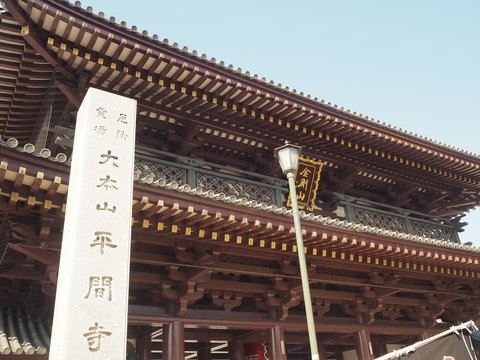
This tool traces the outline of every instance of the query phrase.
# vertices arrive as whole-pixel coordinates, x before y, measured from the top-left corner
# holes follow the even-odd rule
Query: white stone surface
[[[90,88],[87,93],[78,112],[63,236],[49,360],[126,359],[126,341],[132,205],[136,107],[135,100]]]

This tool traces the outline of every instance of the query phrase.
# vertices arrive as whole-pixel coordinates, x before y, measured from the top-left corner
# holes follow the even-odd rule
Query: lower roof
[[[47,354],[50,341],[50,325],[43,319],[31,316],[18,306],[0,306],[0,355],[43,355]]]

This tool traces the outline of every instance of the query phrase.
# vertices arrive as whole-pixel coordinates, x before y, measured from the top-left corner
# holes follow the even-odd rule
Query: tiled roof
[[[206,54],[199,55],[198,50],[190,50],[185,46],[181,47],[177,42],[172,43],[167,39],[160,40],[159,36],[156,34],[149,36],[147,30],[140,31],[135,25],[128,27],[126,21],[117,22],[116,18],[112,16],[107,19],[104,12],[94,13],[93,7],[89,6],[84,9],[80,1],[76,1],[72,4],[67,0],[62,0],[68,4],[75,7],[79,10],[103,21],[110,26],[115,26],[131,33],[135,35],[157,43],[167,47],[171,50],[177,51],[185,55],[193,57],[206,63],[215,66],[236,76],[241,76],[250,80],[284,93],[302,100],[305,100],[316,105],[351,118],[362,121],[398,134],[405,136],[464,155],[480,160],[480,155],[451,146],[396,127],[348,109],[317,98],[299,91],[267,79],[256,74],[252,75],[250,71],[244,71],[240,68],[236,68],[231,64],[227,65],[224,61],[218,61],[214,56],[209,59]]]
[[[480,248],[478,247],[440,240],[418,236],[397,231],[388,230],[380,228],[328,217],[317,215],[300,210],[300,216],[302,220],[351,231],[398,239],[423,244],[446,248],[466,251],[480,253]],[[234,195],[226,196],[222,193],[216,193],[211,190],[206,190],[199,188],[192,189],[188,184],[179,186],[176,182],[167,183],[166,179],[155,179],[146,177],[142,179],[137,179],[138,182],[173,190],[228,203],[234,205],[251,208],[258,211],[262,211],[291,217],[291,209],[274,205],[267,204],[263,202],[259,203],[254,200],[249,200],[245,198],[236,198]]]
[[[300,211],[300,215],[302,220],[352,231],[397,239],[434,246],[459,250],[477,253],[480,253],[480,247],[478,247],[424,237],[391,230],[384,229],[352,222],[345,220],[334,219],[311,213]],[[136,183],[140,183],[172,190],[223,202],[256,210],[280,215],[291,216],[291,210],[285,207],[279,207],[275,205],[259,202],[242,197],[238,198],[233,195],[227,196],[223,193],[217,193],[211,190],[198,187],[192,189],[188,184],[180,185],[176,181],[170,182],[162,178],[156,179],[149,175],[140,178],[138,173],[134,173],[134,178]],[[65,154],[60,153],[52,157],[49,149],[42,149],[36,152],[32,144],[27,144],[23,147],[18,147],[18,141],[12,138],[6,141],[0,138],[0,146],[7,147],[20,152],[32,154],[50,161],[70,165]]]
[[[38,318],[34,318],[25,313],[18,307],[0,307],[0,355],[46,355],[50,340],[49,331],[44,321]]]

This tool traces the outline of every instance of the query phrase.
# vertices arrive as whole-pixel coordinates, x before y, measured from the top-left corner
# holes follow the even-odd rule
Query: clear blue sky
[[[424,0],[420,1],[354,0],[345,1],[307,0],[288,1],[282,0],[203,1],[193,0],[170,1],[164,0],[117,1],[111,0],[82,0],[82,7],[92,6],[95,14],[102,10],[107,17],[114,16],[118,22],[126,20],[128,28],[136,24],[138,31],[147,30],[149,35],[158,34],[160,39],[166,38],[177,43],[226,63],[298,90],[398,127],[480,155],[480,0]],[[462,241],[472,241],[480,247],[480,211],[473,211],[465,219],[470,223],[465,232],[461,234]]]

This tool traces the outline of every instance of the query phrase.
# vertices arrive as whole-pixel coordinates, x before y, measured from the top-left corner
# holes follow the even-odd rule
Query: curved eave
[[[180,49],[178,44],[168,45],[168,39],[160,42],[157,35],[149,37],[147,31],[138,32],[136,26],[128,28],[124,22],[117,23],[112,16],[108,21],[102,12],[96,15],[91,7],[85,9],[81,8],[81,4],[77,1],[74,6],[67,1],[51,1],[35,0],[34,2],[38,8],[42,7],[42,11],[48,14],[49,4],[55,8],[51,12],[58,10],[62,12],[55,12],[55,18],[61,16],[63,11],[70,13],[69,26],[74,26],[76,19],[91,22],[97,29],[106,34],[115,34],[118,38],[131,40],[130,46],[139,45],[142,50],[147,50],[153,46],[161,48],[167,60],[181,56],[188,58],[192,70],[198,65],[210,72],[213,78],[219,77],[225,80],[233,78],[253,88],[261,89],[272,96],[287,97],[301,106],[318,106],[329,115],[346,117],[356,125],[367,126],[370,130],[383,129],[387,135],[396,136],[400,139],[417,141],[418,145],[431,146],[432,150],[441,149],[474,158],[478,160],[479,156],[470,152],[465,152],[461,150],[402,130],[383,123],[377,122],[367,116],[360,115],[347,109],[335,105],[331,106],[323,101],[319,102],[313,99],[308,95],[304,97],[303,92],[291,91],[288,87],[283,87],[256,75],[250,76],[250,72],[243,72],[239,69],[234,70],[233,65],[226,66],[223,61],[217,62],[214,57],[207,61],[206,55],[199,56],[195,50],[190,53],[186,47]]]
[[[242,248],[251,247],[261,250],[289,254],[296,252],[294,225],[288,209],[225,196],[200,189],[191,189],[187,186],[178,187],[167,184],[152,186],[136,183],[134,187],[133,214],[133,232],[181,236],[186,239],[232,245]],[[317,257],[330,261],[344,261],[360,264],[448,275],[466,276],[473,279],[479,276],[480,249],[474,247],[390,231],[303,213],[303,235],[308,256]],[[0,150],[0,176],[2,180],[1,195],[4,205],[61,216],[66,208],[65,204],[68,185],[68,167],[54,164],[48,165],[49,161]],[[40,166],[45,172],[36,171]]]
[[[29,45],[21,34],[22,28],[16,21],[3,13],[0,24],[0,135],[5,138],[14,137],[23,142],[29,141],[41,109],[50,111],[54,115],[61,113],[66,99],[62,94],[55,91],[50,85],[53,81],[52,76],[55,69]],[[50,98],[46,99],[49,93]]]
[[[227,122],[225,127],[240,132],[249,129],[250,133],[262,138],[270,146],[277,145],[287,138],[306,146],[307,156],[325,160],[355,162],[360,166],[383,168],[397,176],[409,174],[413,183],[419,177],[464,187],[480,188],[480,166],[477,157],[442,147],[344,111],[330,107],[236,72],[227,67],[204,60],[193,54],[169,46],[115,24],[61,1],[34,1],[19,3],[30,19],[46,33],[46,48],[56,55],[66,67],[78,72],[88,72],[91,76],[90,85],[117,92],[142,100],[138,106],[146,113],[160,109],[174,117],[176,111],[185,109],[194,113],[208,114],[218,122]]]

